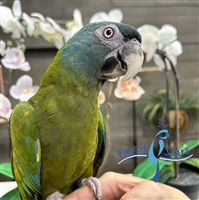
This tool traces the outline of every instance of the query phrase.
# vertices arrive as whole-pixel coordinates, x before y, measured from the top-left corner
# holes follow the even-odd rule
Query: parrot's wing
[[[96,175],[99,168],[103,161],[104,155],[105,155],[106,139],[105,125],[103,117],[101,112],[99,109],[98,116],[99,120],[98,125],[98,146],[96,155],[94,163],[94,175]]]
[[[39,134],[36,126],[35,119],[35,111],[33,107],[27,102],[20,102],[14,109],[11,115],[10,124],[10,131],[12,142],[13,147],[12,154],[12,161],[13,173],[18,185],[19,190],[22,197],[22,199],[32,199],[32,194],[38,194],[40,190],[40,157],[41,153],[40,148]]]

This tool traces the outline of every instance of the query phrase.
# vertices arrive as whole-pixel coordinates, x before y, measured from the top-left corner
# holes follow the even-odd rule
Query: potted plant
[[[163,160],[158,158],[159,168],[160,174],[158,182],[164,183],[174,187],[184,192],[190,199],[195,200],[193,199],[198,199],[199,193],[198,189],[199,187],[199,158],[193,158],[195,157],[180,161],[178,163],[180,167],[180,169],[178,173],[178,175],[175,179],[175,166],[173,161],[171,161]],[[147,158],[136,167],[133,172],[133,176],[135,176],[151,180],[153,179],[156,172],[156,168],[155,163],[151,163],[149,159],[150,158]],[[199,146],[199,139],[194,139],[196,140],[188,140],[183,143],[179,145],[179,149],[183,149],[188,148],[189,150],[190,151],[195,148]]]
[[[143,118],[148,121],[149,124],[154,128],[157,123],[158,119],[161,118],[165,121],[166,121],[166,112],[167,114],[166,105],[166,89],[162,89],[157,91],[153,94],[149,96],[144,100],[142,109],[142,118]],[[196,128],[198,126],[199,122],[199,105],[197,101],[197,97],[184,93],[179,96],[179,129],[181,133],[188,125],[190,121],[190,119],[194,120]],[[172,92],[170,92],[169,97],[169,103],[170,107],[169,112],[169,120],[170,118],[169,129],[170,133],[174,133],[175,131],[175,116],[176,112],[175,109],[176,105],[175,100],[175,94]]]
[[[194,97],[179,93],[179,78],[175,67],[177,63],[176,57],[182,53],[182,46],[180,42],[176,40],[177,36],[177,30],[173,27],[169,25],[165,25],[160,29],[154,26],[149,25],[145,25],[139,28],[143,41],[143,49],[146,54],[146,61],[149,61],[153,57],[156,65],[164,67],[165,81],[166,83],[165,90],[160,90],[148,98],[143,110],[143,117],[148,120],[149,123],[154,126],[157,121],[158,123],[158,128],[163,129],[158,132],[152,142],[148,153],[148,157],[134,169],[133,175],[147,179],[153,179],[160,182],[168,184],[181,190],[192,199],[198,199],[199,193],[198,189],[199,187],[199,175],[198,171],[199,167],[199,158],[192,158],[193,154],[188,155],[187,157],[186,152],[190,151],[199,145],[199,139],[192,140],[188,140],[181,144],[179,144],[180,138],[180,132],[187,126],[189,118],[194,118],[196,126],[198,123],[199,106],[196,100],[196,97]],[[170,68],[172,73],[174,81],[174,93],[170,88],[169,82]],[[169,139],[168,146],[164,144],[164,140],[170,138],[170,133],[173,132],[173,145],[171,145],[171,141]],[[159,151],[156,154],[154,146],[156,137],[157,135]],[[161,117],[166,120],[157,120]],[[168,123],[168,130],[165,130]],[[159,135],[162,133],[167,133],[164,135]]]

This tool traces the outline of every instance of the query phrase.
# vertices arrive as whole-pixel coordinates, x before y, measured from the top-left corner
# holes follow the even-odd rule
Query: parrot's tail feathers
[[[42,195],[40,194],[34,194],[34,196],[33,200],[43,200]]]

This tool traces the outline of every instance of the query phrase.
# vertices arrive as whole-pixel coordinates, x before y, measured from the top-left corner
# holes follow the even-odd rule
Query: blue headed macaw
[[[18,185],[22,200],[39,199],[56,200],[78,188],[82,184],[90,185],[94,184],[92,188],[96,195],[97,199],[101,199],[102,195],[99,181],[95,176],[104,156],[106,141],[105,128],[103,118],[98,106],[98,94],[104,82],[108,79],[112,79],[124,75],[123,81],[127,80],[132,77],[140,70],[143,60],[143,53],[140,46],[141,40],[141,36],[135,28],[126,24],[109,22],[101,22],[97,23],[91,23],[84,27],[69,40],[58,52],[46,72],[43,76],[37,93],[26,102],[21,102],[17,104],[12,113],[10,121],[10,129],[12,144],[12,159],[13,173]]]

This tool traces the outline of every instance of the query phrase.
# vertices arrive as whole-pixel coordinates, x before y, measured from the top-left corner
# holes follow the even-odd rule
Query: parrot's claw
[[[66,196],[64,195],[57,191],[58,192],[55,192],[50,195],[45,199],[47,200],[62,200],[62,197]]]
[[[99,180],[99,179],[96,178],[91,176],[91,177],[83,179],[81,183],[81,185],[85,186],[83,185],[85,185],[89,186],[94,193],[97,199],[97,200],[101,200],[102,198],[102,193],[101,184]]]

